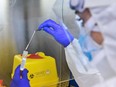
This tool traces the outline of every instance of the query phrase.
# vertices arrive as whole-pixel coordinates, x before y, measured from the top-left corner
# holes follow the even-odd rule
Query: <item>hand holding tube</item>
[[[42,30],[42,29],[49,34],[53,36],[56,41],[65,47],[69,45],[73,40],[74,38],[68,31],[58,24],[52,20],[48,19],[50,20],[48,20],[44,22],[39,26],[38,30]]]
[[[28,70],[24,69],[22,72],[22,76],[20,76],[20,66],[18,66],[15,71],[13,78],[11,82],[10,87],[30,87],[29,81],[27,76]]]

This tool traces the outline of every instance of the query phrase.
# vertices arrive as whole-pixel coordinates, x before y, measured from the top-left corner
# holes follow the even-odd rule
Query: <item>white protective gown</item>
[[[65,48],[66,58],[68,65],[70,69],[73,74],[76,81],[79,85],[81,87],[116,87],[116,0],[104,0],[107,2],[106,5],[103,6],[102,4],[103,3],[102,0],[98,0],[97,2],[99,2],[98,4],[94,2],[92,2],[96,4],[93,5],[93,3],[92,5],[96,7],[96,6],[100,5],[104,7],[95,8],[91,8],[91,6],[89,7],[93,17],[94,17],[98,24],[100,28],[100,30],[103,35],[104,40],[103,45],[103,49],[99,50],[98,52],[94,53],[93,58],[92,64],[93,64],[97,67],[98,71],[97,70],[93,68],[88,69],[88,71],[86,71],[81,61],[80,62],[80,58],[85,57],[82,53],[82,51],[78,42],[78,40],[74,39],[72,43],[68,46]],[[87,3],[87,1],[95,1],[93,0],[85,0],[85,7],[89,6],[90,3]],[[103,79],[104,77],[104,81]]]

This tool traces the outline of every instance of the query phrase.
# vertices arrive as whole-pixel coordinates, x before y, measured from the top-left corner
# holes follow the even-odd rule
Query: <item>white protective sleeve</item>
[[[103,79],[101,75],[97,69],[93,68],[90,67],[90,68],[85,66],[82,62],[80,59],[86,58],[86,57],[83,53],[81,49],[80,44],[79,44],[77,39],[74,39],[72,43],[65,48],[66,60],[70,70],[71,70],[72,73],[77,83],[78,83],[79,87],[92,87],[97,84],[103,81]],[[86,71],[85,67],[88,69]]]

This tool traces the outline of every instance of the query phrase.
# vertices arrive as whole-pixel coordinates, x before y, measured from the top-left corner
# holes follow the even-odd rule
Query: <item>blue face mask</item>
[[[93,58],[92,57],[91,51],[86,50],[85,52],[83,49],[85,49],[84,46],[85,40],[87,36],[85,35],[81,35],[80,33],[79,40],[78,38],[81,48],[82,48],[83,52],[85,55],[86,57],[87,55],[88,60],[91,61],[92,61]]]
[[[84,48],[84,44],[83,44],[86,38],[86,36],[82,36],[80,35],[78,40],[79,40],[80,45],[82,49],[84,54],[85,54],[86,57],[87,55],[88,60],[91,61],[92,61],[93,58],[92,57],[91,51],[85,51],[83,50]]]
[[[96,42],[94,41],[93,40],[90,35],[90,32],[87,32],[85,28],[84,30],[84,26],[83,28],[82,23],[83,23],[82,20],[78,20],[76,21],[78,26],[79,26],[80,30],[79,38],[78,39],[83,52],[87,57],[89,61],[92,61],[93,57],[92,59],[92,52],[99,50],[100,48]]]

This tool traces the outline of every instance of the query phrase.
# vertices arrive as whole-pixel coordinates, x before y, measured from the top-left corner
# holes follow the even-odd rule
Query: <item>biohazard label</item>
[[[30,80],[31,79],[35,78],[44,77],[50,75],[51,71],[50,70],[46,70],[44,71],[36,72],[29,75]]]

